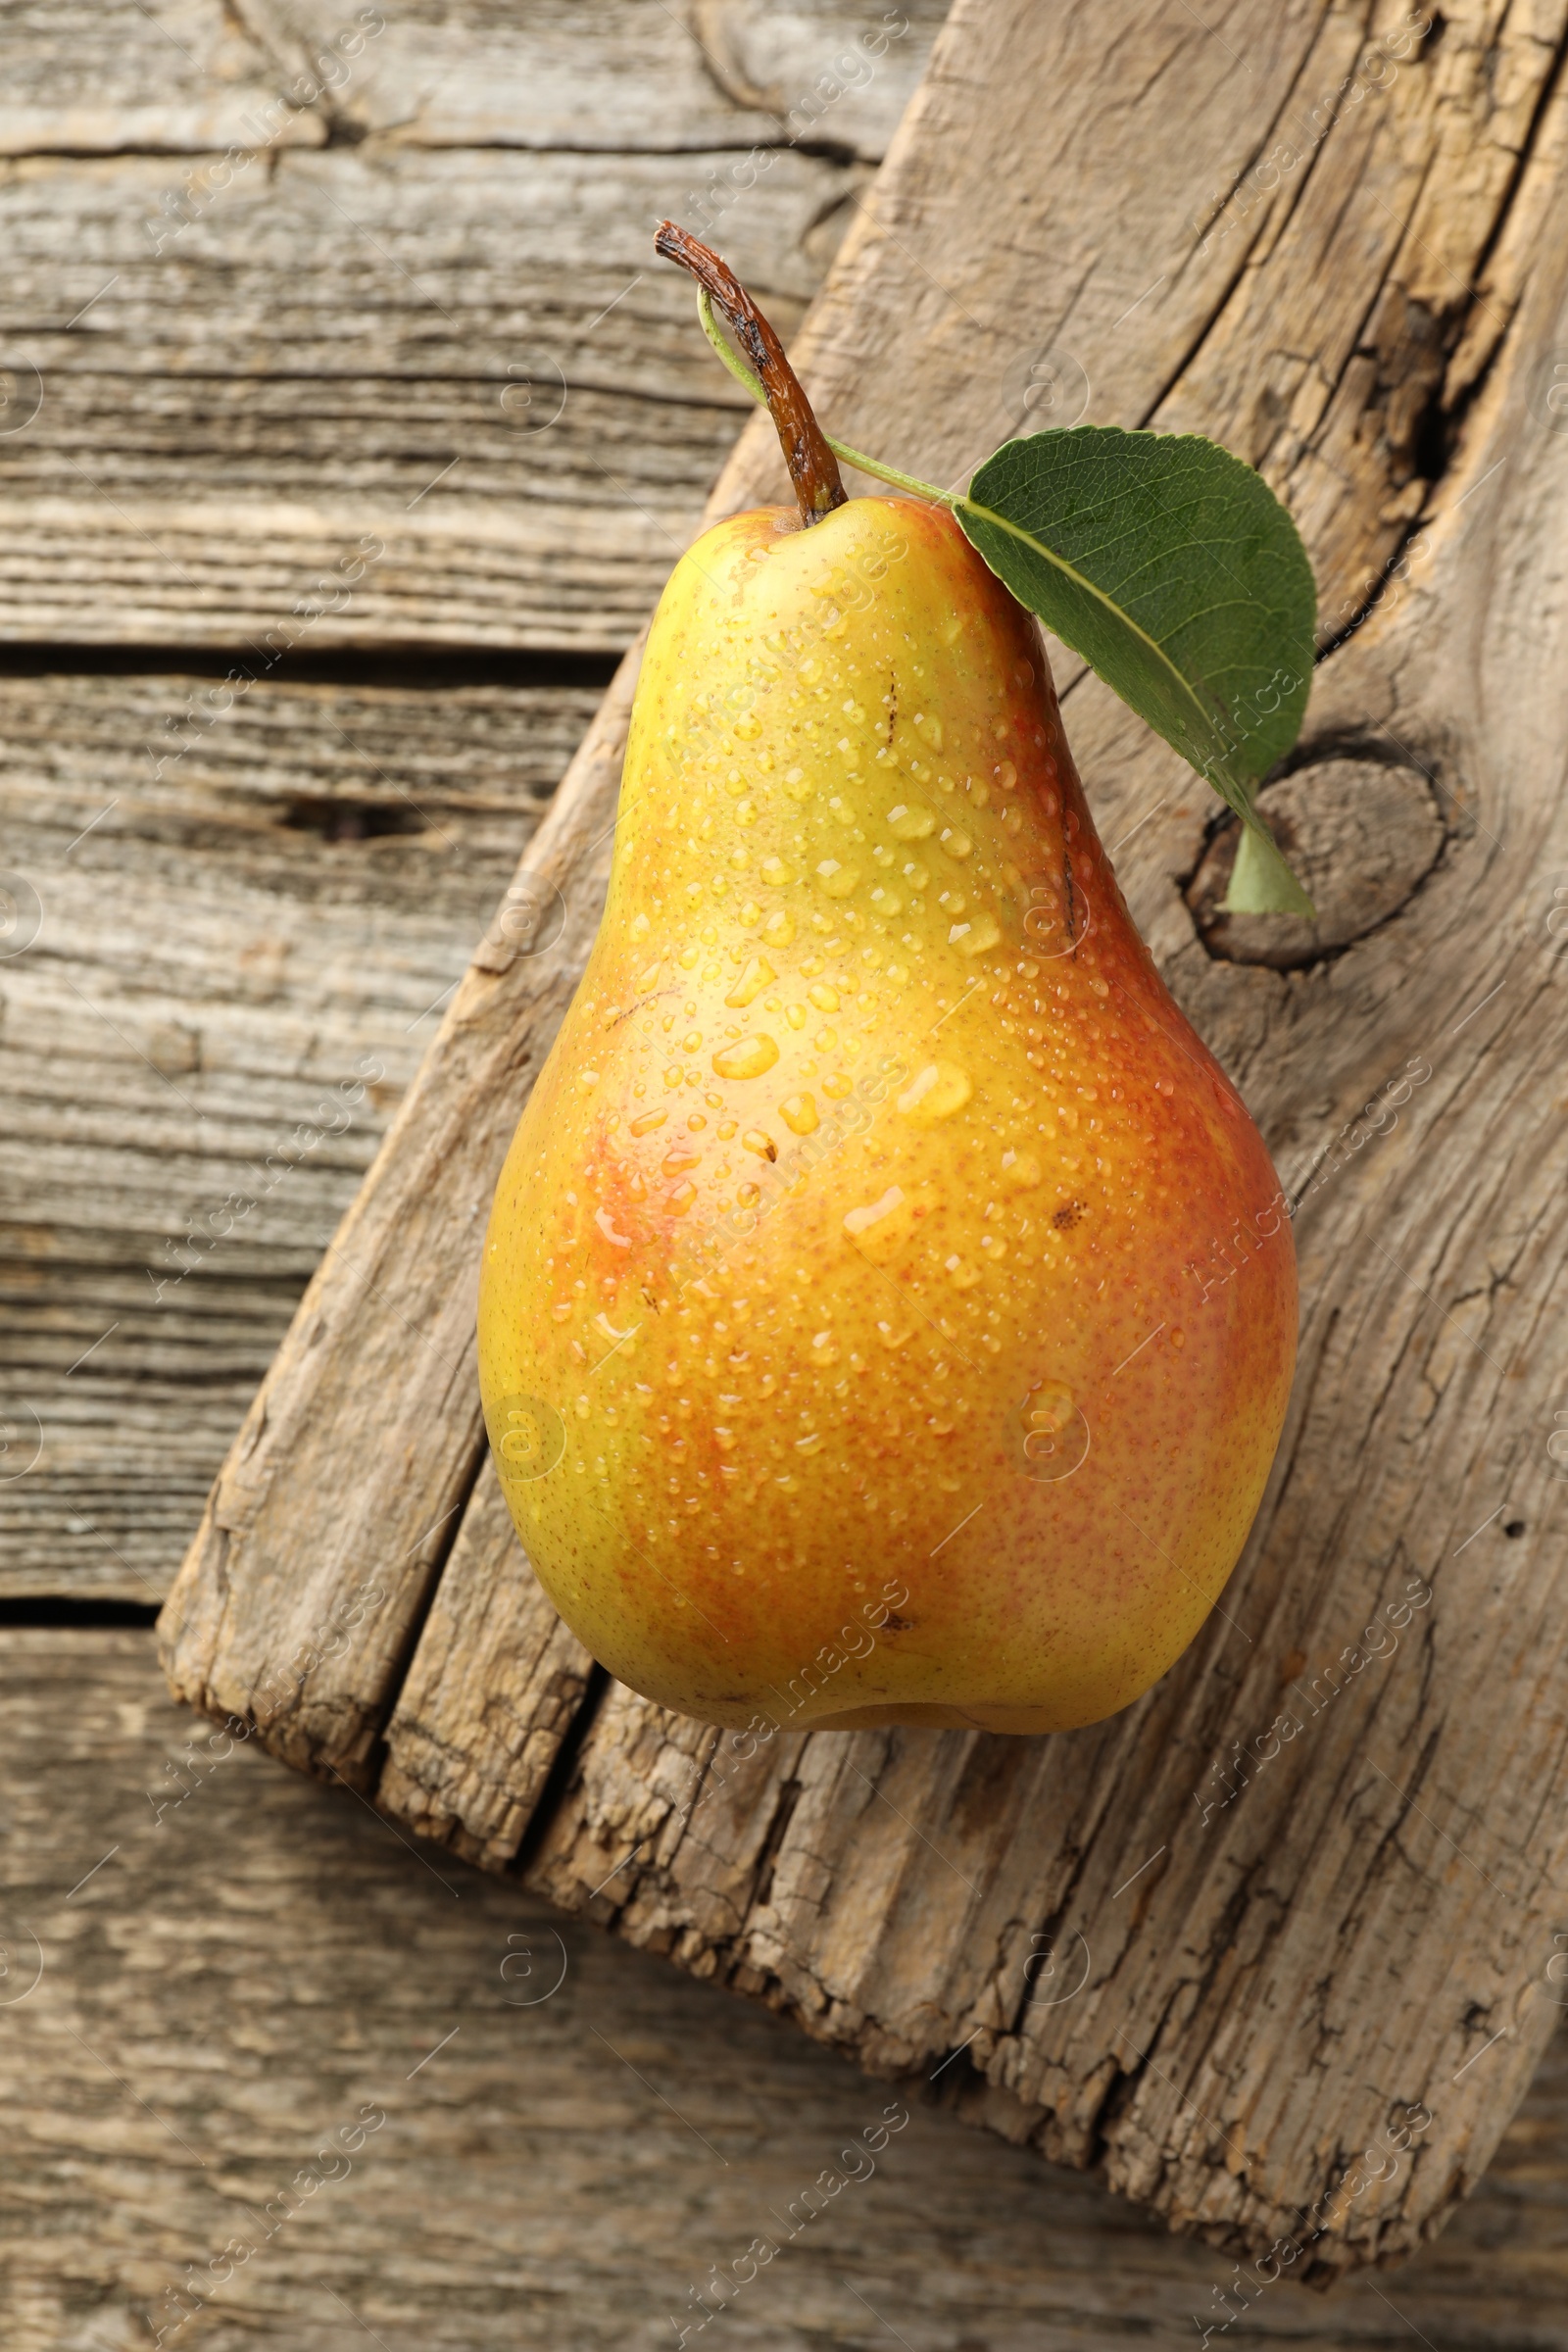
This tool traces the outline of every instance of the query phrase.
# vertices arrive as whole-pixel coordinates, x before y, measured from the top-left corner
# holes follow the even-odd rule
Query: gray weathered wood
[[[43,1451],[28,1474],[0,1485],[0,1590],[161,1599],[244,1408],[370,1157],[596,697],[589,687],[336,687],[260,682],[234,697],[210,677],[50,676],[0,679],[0,861],[37,891],[43,925],[32,947],[0,962],[0,1415],[14,1430],[8,1472]],[[327,1094],[340,1134],[311,1122]]]
[[[175,155],[255,142],[257,122],[275,100],[286,77],[239,15],[217,0],[166,0],[141,8],[133,0],[65,0],[45,11],[9,11],[4,29],[5,84],[0,97],[0,153],[7,156],[156,150]],[[327,123],[319,107],[289,105],[267,124],[280,144],[324,144]],[[349,10],[331,27],[354,17]]]
[[[328,0],[248,0],[242,12],[212,0],[67,0],[45,12],[16,12],[5,27],[7,81],[0,117],[0,153],[18,155],[157,152],[178,155],[379,135],[428,147],[702,151],[808,135],[861,162],[881,158],[944,12],[939,0],[885,11],[871,0],[800,0],[784,9],[757,0],[703,0],[688,23],[654,0],[598,0],[590,18],[566,0],[529,0],[525,11],[462,0],[434,12],[335,6]]]
[[[512,1862],[532,1818],[563,1740],[583,1704],[594,1661],[557,1615],[540,1589],[516,1541],[499,1480],[486,1460],[420,1635],[416,1665],[403,1682],[386,1735],[387,1754],[375,1792],[382,1807],[470,1860],[495,1869]]]
[[[1551,1594],[1560,1515],[1549,1441],[1565,1369],[1556,1298],[1563,1252],[1554,1078],[1564,1049],[1549,877],[1568,866],[1560,820],[1568,650],[1552,554],[1568,516],[1568,446],[1543,389],[1568,335],[1560,8],[1519,24],[1468,6],[1338,114],[1231,237],[1214,234],[1205,187],[1216,153],[1272,151],[1292,111],[1335,92],[1370,28],[1360,16],[1239,8],[1214,37],[1189,10],[1119,18],[961,4],[802,344],[812,396],[846,436],[943,480],[989,446],[1034,351],[1088,379],[1096,416],[1219,429],[1294,501],[1334,616],[1351,617],[1418,514],[1409,570],[1320,672],[1301,759],[1377,757],[1426,775],[1445,811],[1446,851],[1405,904],[1330,960],[1289,973],[1209,957],[1184,897],[1209,819],[1198,786],[1094,681],[1072,678],[1067,726],[1136,915],[1199,1024],[1246,1089],[1300,1208],[1302,1368],[1275,1481],[1223,1613],[1149,1699],[1108,1725],[1042,1743],[895,1733],[778,1741],[744,1760],[623,1692],[600,1705],[529,1867],[553,1896],[762,1996],[879,2070],[953,2060],[955,2094],[980,2121],[1107,2176],[1180,2227],[1255,2253],[1292,2231],[1315,2274],[1410,2252],[1485,2166],[1555,2016],[1549,1969],[1562,1889],[1562,1645]],[[315,1767],[367,1772],[395,1690],[384,1669],[418,1624],[434,1569],[420,1513],[463,1496],[478,1438],[471,1392],[397,1343],[390,1317],[347,1319],[348,1286],[328,1275],[263,1393],[171,1605],[167,1646],[176,1687],[212,1709],[266,1689],[377,1560],[411,1550],[385,1610],[263,1719],[277,1749]],[[480,960],[354,1215],[388,1280],[406,1241],[394,1306],[450,1360],[469,1344],[470,1231],[496,1143],[485,1022],[507,1023],[513,1088],[544,1040]],[[623,689],[552,814],[551,870],[569,891],[562,977],[585,944],[593,869],[568,858],[573,808],[603,816]],[[356,1481],[341,1438],[358,1364],[380,1393],[394,1359],[406,1368],[385,1412],[395,1470]],[[754,427],[715,495],[715,513],[770,487],[777,459]],[[1380,2185],[1354,2168],[1418,2101],[1432,2120]],[[1219,1271],[1246,1280],[1247,1237],[1216,1237]],[[528,974],[536,1021],[562,1002],[548,975]],[[1030,136],[1045,89],[1056,100],[1050,150]],[[477,1125],[462,1169],[444,1139]]]
[[[220,2352],[337,2352],[371,2328],[389,2352],[655,2352],[759,2236],[783,2249],[736,2298],[727,2329],[758,2352],[905,2343],[914,2352],[1123,2352],[1132,2344],[1195,2342],[1234,2273],[1227,2257],[1172,2239],[1099,2182],[964,2130],[935,2105],[947,2082],[872,2085],[749,2004],[726,2000],[500,1883],[438,1858],[439,1877],[349,1793],[313,1789],[240,1742],[227,1755],[160,1691],[148,1635],[30,1631],[0,1643],[0,1760],[10,1828],[0,1920],[0,2086],[11,2123],[1,2236],[7,2352],[141,2352],[195,2272],[219,2290],[169,2343]],[[1348,2280],[1324,2299],[1282,2279],[1216,2342],[1340,2352],[1351,2345],[1568,2352],[1561,2251],[1568,2207],[1568,2048],[1559,2034],[1469,2209],[1397,2278]],[[841,2189],[810,2222],[808,2188],[895,2098],[912,2118],[878,2155],[876,2175]],[[387,2120],[342,2162],[315,2158],[367,2105]],[[220,2286],[210,2266],[232,2240],[252,2251]]]
[[[0,175],[0,220],[13,261],[0,325],[12,371],[38,370],[41,406],[0,444],[8,550],[0,627],[11,640],[288,647],[408,641],[621,651],[692,528],[739,416],[731,388],[692,352],[661,366],[660,351],[688,341],[685,295],[645,269],[648,226],[683,195],[686,158],[405,150],[386,160],[358,148],[280,152],[154,257],[144,230],[170,178],[167,160],[45,161]],[[736,242],[797,313],[817,277],[800,239],[845,176],[837,167],[790,153],[737,221]]]
[[[14,640],[230,646],[304,637],[313,648],[392,640],[622,652],[691,532],[741,414],[733,386],[691,342],[686,289],[647,250],[661,215],[703,211],[787,327],[799,319],[924,58],[941,7],[888,13],[847,0],[774,21],[748,5],[721,9],[712,56],[662,0],[616,0],[592,18],[551,0],[515,22],[475,0],[435,18],[269,3],[236,20],[201,4],[160,31],[128,5],[120,63],[95,78],[103,28],[86,40],[79,78],[47,32],[22,47],[53,57],[55,80],[25,72],[0,130],[0,232],[10,261],[0,307],[0,502],[7,531],[0,635]],[[768,91],[742,89],[722,60],[751,57]],[[374,550],[350,582],[342,574],[357,550]]]
[[[364,134],[427,147],[547,147],[616,152],[645,149],[708,155],[695,184],[704,185],[709,163],[722,180],[727,162],[709,152],[752,144],[770,149],[784,140],[829,149],[849,162],[879,162],[916,82],[932,38],[946,12],[942,0],[915,0],[908,8],[886,10],[874,0],[798,0],[786,7],[760,0],[701,0],[691,8],[662,9],[649,0],[598,0],[590,18],[568,0],[530,0],[526,10],[502,10],[469,1],[433,20],[388,10],[385,31],[367,44],[351,79],[322,105]],[[254,0],[249,15],[282,59],[327,44],[341,20],[318,0]]]

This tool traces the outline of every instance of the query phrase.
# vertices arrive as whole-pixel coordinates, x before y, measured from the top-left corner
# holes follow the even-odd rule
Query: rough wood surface
[[[13,10],[5,25],[6,96],[0,111],[0,152],[18,155],[141,149],[177,154],[276,143],[279,118],[298,144],[383,134],[424,146],[705,151],[809,130],[848,156],[873,161],[885,151],[944,11],[936,0],[890,12],[863,0],[800,0],[779,9],[747,0],[704,0],[686,19],[648,0],[597,0],[590,19],[569,0],[457,0],[382,10],[312,0],[61,0],[47,10]],[[901,19],[907,29],[868,52],[863,36],[887,33]]]
[[[34,891],[40,928],[31,946],[0,962],[0,1415],[10,1432],[0,1487],[0,1590],[161,1599],[234,1429],[360,1180],[596,698],[591,686],[256,684],[238,695],[212,677],[50,674],[0,679],[0,861]]]
[[[1553,1158],[1562,1029],[1549,916],[1568,673],[1556,558],[1568,496],[1568,447],[1541,386],[1566,337],[1561,11],[1453,10],[1422,44],[1348,11],[1233,9],[1220,41],[1187,10],[1108,20],[972,1],[950,24],[875,200],[849,238],[805,346],[807,382],[844,432],[943,479],[996,434],[996,401],[1020,351],[1069,344],[1101,415],[1219,427],[1294,498],[1334,614],[1353,612],[1419,510],[1407,578],[1321,670],[1302,760],[1354,751],[1426,772],[1446,808],[1446,854],[1406,906],[1331,959],[1291,974],[1208,958],[1179,887],[1200,859],[1206,813],[1191,781],[1090,681],[1070,695],[1068,727],[1136,912],[1198,1021],[1249,1093],[1299,1209],[1305,1306],[1301,1373],[1275,1482],[1223,1614],[1155,1693],[1108,1726],[1043,1743],[885,1735],[777,1742],[743,1760],[621,1693],[598,1710],[529,1866],[558,1900],[612,1911],[626,1934],[757,1991],[879,2069],[953,2059],[966,2108],[1252,2256],[1293,2232],[1314,2271],[1408,2252],[1479,2176],[1553,2019],[1546,1970],[1561,1897],[1562,1658],[1550,1594],[1559,1536],[1549,1437],[1565,1367],[1553,1314],[1564,1239]],[[327,1272],[254,1410],[169,1613],[175,1684],[207,1707],[254,1706],[281,1753],[368,1776],[436,1562],[423,1530],[466,1494],[477,1432],[466,1354],[474,1223],[515,1097],[497,1119],[502,1028],[514,1090],[543,1038],[514,1026],[525,997],[549,1015],[587,935],[592,867],[569,858],[573,810],[600,824],[616,726],[614,698],[598,744],[551,813],[551,865],[571,909],[550,973],[472,972],[348,1229],[417,1348]],[[1214,154],[1274,152],[1292,109],[1337,86],[1371,34],[1387,67],[1227,236],[1203,210]],[[328,1658],[310,1646],[348,1588],[408,1546],[385,1607]],[[382,1396],[391,1459],[357,1481],[344,1436],[358,1373]],[[753,435],[716,497],[739,504],[774,470]],[[1025,135],[1044,88],[1061,96],[1049,154]],[[1245,1280],[1249,1236],[1216,1237],[1216,1277]]]
[[[1072,2352],[1196,2341],[1236,2280],[1227,2257],[1177,2241],[1092,2180],[964,2129],[939,2106],[948,2079],[873,2085],[754,2006],[726,2000],[500,1882],[437,1858],[434,1872],[347,1791],[314,1789],[239,1741],[230,1750],[164,1697],[147,1634],[30,1632],[0,1642],[0,1762],[9,1825],[0,1911],[0,2079],[10,2125],[0,2236],[6,2352],[143,2352],[163,2325],[165,2346],[325,2352],[377,2338],[388,2352],[653,2352],[676,2342],[714,2343],[692,2290],[720,2301],[757,2239],[780,2250],[731,2294],[730,2337],[760,2352],[866,2352],[899,2339],[913,2352]],[[1306,2294],[1287,2277],[1235,2317],[1223,2342],[1326,2352],[1425,2342],[1436,2352],[1568,2352],[1568,2048],[1559,2034],[1469,2208],[1404,2274]],[[871,2158],[847,2155],[895,2101],[911,2119]]]
[[[383,1808],[484,1867],[504,1867],[514,1857],[566,1734],[583,1705],[595,1662],[556,1615],[516,1542],[499,1479],[488,1459],[483,1465],[386,1733],[387,1754],[375,1794]]]
[[[166,8],[167,24],[124,0],[105,14],[126,37],[108,72],[101,19],[78,57],[42,17],[21,48],[15,102],[0,112],[0,218],[8,267],[0,308],[0,498],[7,533],[0,633],[11,640],[231,645],[308,635],[312,645],[404,641],[623,651],[693,528],[743,406],[691,335],[685,284],[651,263],[647,239],[659,217],[706,210],[785,327],[799,319],[918,73],[941,7],[886,12],[849,0],[781,17],[746,4],[717,10],[707,46],[662,0],[614,0],[590,16],[552,0],[521,15],[480,0],[431,12],[289,5]],[[29,47],[53,61],[52,83],[26,74]],[[374,551],[349,582],[354,550]]]

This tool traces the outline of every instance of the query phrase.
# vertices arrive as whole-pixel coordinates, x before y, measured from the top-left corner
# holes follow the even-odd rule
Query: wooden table
[[[0,476],[9,550],[0,578],[1,861],[37,892],[37,942],[0,966],[0,1276],[6,1295],[0,1518],[8,1809],[0,1989],[8,2111],[6,2344],[116,2352],[164,2343],[458,2347],[667,2343],[696,2322],[695,2294],[759,2237],[779,2247],[736,2298],[730,2330],[763,2348],[905,2341],[924,2352],[1175,2341],[1219,2322],[1230,2261],[1165,2235],[1095,2183],[960,2126],[934,2084],[873,2084],[772,2020],[401,1837],[351,1792],[318,1790],[241,1743],[229,1753],[164,1697],[148,1630],[224,1446],[613,665],[694,520],[740,415],[689,325],[686,293],[646,271],[647,220],[706,190],[718,236],[786,329],[796,320],[883,148],[940,12],[911,7],[868,74],[833,65],[887,24],[879,9],[703,5],[689,27],[652,0],[492,20],[478,0],[433,26],[398,8],[348,56],[353,13],[170,0],[6,26],[0,202],[9,228]],[[1310,2298],[1284,2280],[1227,2330],[1239,2342],[1568,2345],[1562,2290],[1568,2080],[1559,2040],[1484,2182],[1439,2243],[1406,2270]],[[540,431],[552,352],[573,351],[571,398]],[[264,1180],[259,1210],[224,1230],[224,1200]],[[221,709],[213,692],[236,664],[255,674]],[[737,189],[734,163],[757,148],[768,169]]]
[[[420,1855],[349,1793],[323,1790],[247,1747],[190,1765],[191,1717],[163,1696],[147,1632],[50,1627],[7,1636],[0,1725],[9,1823],[0,2082],[6,2111],[4,2339],[8,2352],[146,2352],[148,2328],[184,2308],[169,2298],[234,2239],[256,2249],[170,2342],[210,2352],[338,2352],[378,2339],[393,2352],[657,2352],[692,2315],[690,2293],[762,2235],[780,2246],[725,2322],[738,2342],[769,2352],[906,2343],[919,2352],[1050,2352],[1197,2341],[1233,2265],[1162,2231],[1092,2180],[964,2127],[921,2091],[869,2082],[787,2026],[446,1857]],[[1319,2297],[1282,2282],[1224,2340],[1316,2351],[1425,2342],[1443,2352],[1559,2352],[1568,2340],[1568,2050],[1560,2037],[1488,2176],[1437,2244],[1403,2272],[1364,2275]],[[911,2119],[867,2162],[843,2154],[898,2098]],[[357,2149],[335,2137],[370,2105],[387,2118]],[[846,2184],[811,2210],[823,2171]]]

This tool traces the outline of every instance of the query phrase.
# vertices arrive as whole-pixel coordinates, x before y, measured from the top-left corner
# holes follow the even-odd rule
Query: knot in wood
[[[1417,767],[1341,756],[1316,761],[1264,788],[1257,805],[1317,908],[1316,916],[1228,914],[1221,904],[1235,858],[1240,820],[1228,815],[1217,828],[1185,894],[1206,949],[1218,959],[1289,969],[1302,967],[1337,954],[1390,920],[1415,896],[1443,853],[1447,831],[1431,782]]]

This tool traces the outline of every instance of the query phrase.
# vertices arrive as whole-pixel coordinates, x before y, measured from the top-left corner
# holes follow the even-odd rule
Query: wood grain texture
[[[314,1790],[240,1741],[226,1755],[162,1694],[146,1634],[35,1632],[0,1642],[0,1762],[10,1826],[0,1907],[0,2080],[12,2124],[0,2234],[7,2352],[141,2352],[155,2327],[194,2314],[164,2342],[221,2351],[337,2352],[370,2328],[390,2352],[649,2352],[677,2340],[672,2312],[701,2344],[693,2288],[718,2299],[756,2239],[780,2250],[734,2298],[726,2328],[756,2352],[866,2351],[899,2338],[918,2352],[1062,2352],[1195,2340],[1235,2277],[1226,2257],[1175,2240],[1095,2180],[963,2129],[939,2103],[947,2081],[872,2085],[753,2005],[726,2000],[501,1882],[442,1861],[439,1877],[345,1790]],[[1445,2352],[1566,2352],[1563,2245],[1568,2228],[1568,2050],[1559,2034],[1469,2208],[1404,2274],[1306,2294],[1286,2277],[1215,2341],[1324,2352],[1423,2342]],[[856,2181],[842,2153],[896,2100],[911,2118]],[[350,2153],[338,2135],[368,2110],[386,2119]]]
[[[166,0],[141,8],[131,0],[64,0],[47,10],[10,10],[4,28],[5,85],[0,101],[0,154],[85,153],[140,148],[178,154],[254,141],[265,109],[278,101],[281,79],[275,62],[237,13],[215,0]],[[279,144],[323,144],[327,127],[320,110],[289,104],[270,125]]]
[[[1297,503],[1330,613],[1357,621],[1396,549],[1403,567],[1320,669],[1299,764],[1373,758],[1425,776],[1445,814],[1445,850],[1403,905],[1326,959],[1288,973],[1209,957],[1184,897],[1212,820],[1193,778],[1093,681],[1068,670],[1068,731],[1134,912],[1197,1023],[1249,1095],[1296,1207],[1304,1298],[1301,1370],[1274,1482],[1222,1613],[1155,1692],[1107,1726],[1039,1743],[913,1734],[778,1737],[748,1756],[618,1690],[597,1706],[526,1864],[552,1897],[765,1999],[878,2071],[951,2064],[952,2096],[977,2120],[1105,2177],[1184,2229],[1255,2257],[1286,2235],[1313,2275],[1407,2254],[1435,2231],[1487,2164],[1554,2020],[1551,1968],[1563,1890],[1563,1656],[1550,1595],[1562,1522],[1551,1443],[1568,1370],[1560,1338],[1562,1015],[1551,877],[1568,869],[1560,816],[1568,649],[1558,555],[1568,503],[1568,442],[1545,396],[1568,334],[1561,10],[1454,9],[1423,47],[1358,11],[1233,8],[1218,39],[1187,9],[1084,15],[963,0],[802,341],[804,378],[845,436],[944,480],[1004,430],[1017,369],[1060,386],[1076,364],[1102,416],[1221,426]],[[381,1391],[410,1354],[387,1312],[347,1326],[300,1324],[262,1396],[171,1604],[166,1648],[175,1686],[205,1707],[237,1706],[328,1622],[339,1595],[410,1542],[393,1607],[310,1673],[268,1740],[298,1762],[370,1776],[397,1688],[385,1665],[417,1631],[435,1565],[419,1535],[474,1475],[474,1400],[421,1359],[387,1398],[397,1476],[354,1483],[341,1436],[357,1364]],[[482,1073],[490,977],[480,964],[355,1213],[389,1278],[401,1216],[419,1262],[387,1296],[422,1339],[466,1351],[476,1172],[498,1149],[489,1093],[468,1098],[482,1138],[462,1169],[440,1160],[462,1090]],[[1223,238],[1204,190],[1215,155],[1272,155],[1302,93],[1338,86],[1370,40],[1391,65]],[[550,820],[564,846],[575,806],[605,818],[618,697]],[[774,491],[778,462],[753,426],[714,496],[713,513]],[[1215,1236],[1214,1280],[1244,1280],[1257,1234]],[[1260,355],[1310,344],[1282,406]],[[514,1072],[546,1042],[506,1000]],[[591,929],[575,902],[559,952],[569,982]],[[1050,151],[1027,136],[1042,88],[1060,96]],[[1431,2119],[1391,2164],[1386,2139],[1415,2108]],[[539,1014],[555,1019],[563,995],[529,973]],[[438,1296],[424,1250],[447,1250]]]
[[[590,686],[330,687],[262,678],[237,693],[219,678],[54,674],[0,679],[0,861],[35,893],[42,924],[33,945],[0,962],[0,1416],[11,1430],[0,1492],[0,1593],[64,1591],[146,1601],[162,1598],[235,1426],[373,1152],[597,697]]]
[[[375,1793],[383,1808],[480,1866],[502,1869],[515,1857],[561,1747],[585,1699],[594,1661],[553,1611],[517,1544],[499,1479],[487,1458],[421,1632],[414,1665],[402,1685],[386,1734],[387,1755]]]
[[[786,329],[798,321],[922,64],[941,8],[808,7],[775,21],[751,6],[722,10],[710,49],[661,0],[615,0],[589,21],[555,0],[516,14],[479,0],[448,9],[337,10],[268,3],[236,16],[195,5],[162,27],[126,5],[126,52],[102,85],[57,61],[52,115],[37,89],[0,116],[0,227],[11,260],[0,307],[0,497],[9,553],[0,584],[0,636],[14,640],[170,645],[438,643],[623,652],[693,529],[742,413],[734,388],[690,335],[686,284],[649,253],[652,225],[667,212],[708,218]],[[766,91],[737,81],[729,58],[767,72]],[[102,24],[83,46],[84,69],[101,56]]]
[[[938,0],[890,11],[869,0],[797,0],[787,7],[757,0],[702,0],[690,9],[662,9],[646,0],[598,0],[590,21],[568,0],[532,0],[524,12],[498,0],[464,0],[464,6],[386,11],[386,29],[365,47],[352,77],[321,105],[356,133],[428,147],[533,147],[613,152],[649,149],[701,154],[738,146],[808,145],[848,162],[876,163],[885,153],[946,11]],[[337,12],[312,0],[253,0],[248,15],[282,60],[309,60],[355,12]]]
[[[936,0],[890,12],[861,0],[799,0],[787,9],[728,0],[683,15],[643,0],[598,0],[590,21],[566,0],[530,0],[525,12],[496,0],[372,9],[321,0],[247,0],[242,10],[214,0],[65,0],[46,11],[14,11],[5,27],[7,85],[0,111],[0,154],[156,151],[176,154],[387,137],[425,147],[702,151],[808,135],[860,162],[880,159],[945,11]]]
[[[36,370],[37,413],[0,441],[0,485],[10,541],[0,629],[11,640],[268,646],[426,642],[623,651],[697,520],[706,487],[734,435],[739,410],[710,359],[660,366],[659,348],[690,343],[685,295],[645,269],[650,224],[683,195],[683,159],[406,150],[381,160],[361,147],[311,154],[276,155],[153,257],[144,230],[169,180],[166,161],[41,159],[0,172],[0,220],[16,260],[0,326],[13,372]],[[736,229],[760,275],[797,315],[816,277],[800,239],[845,175],[835,166],[785,154]]]

